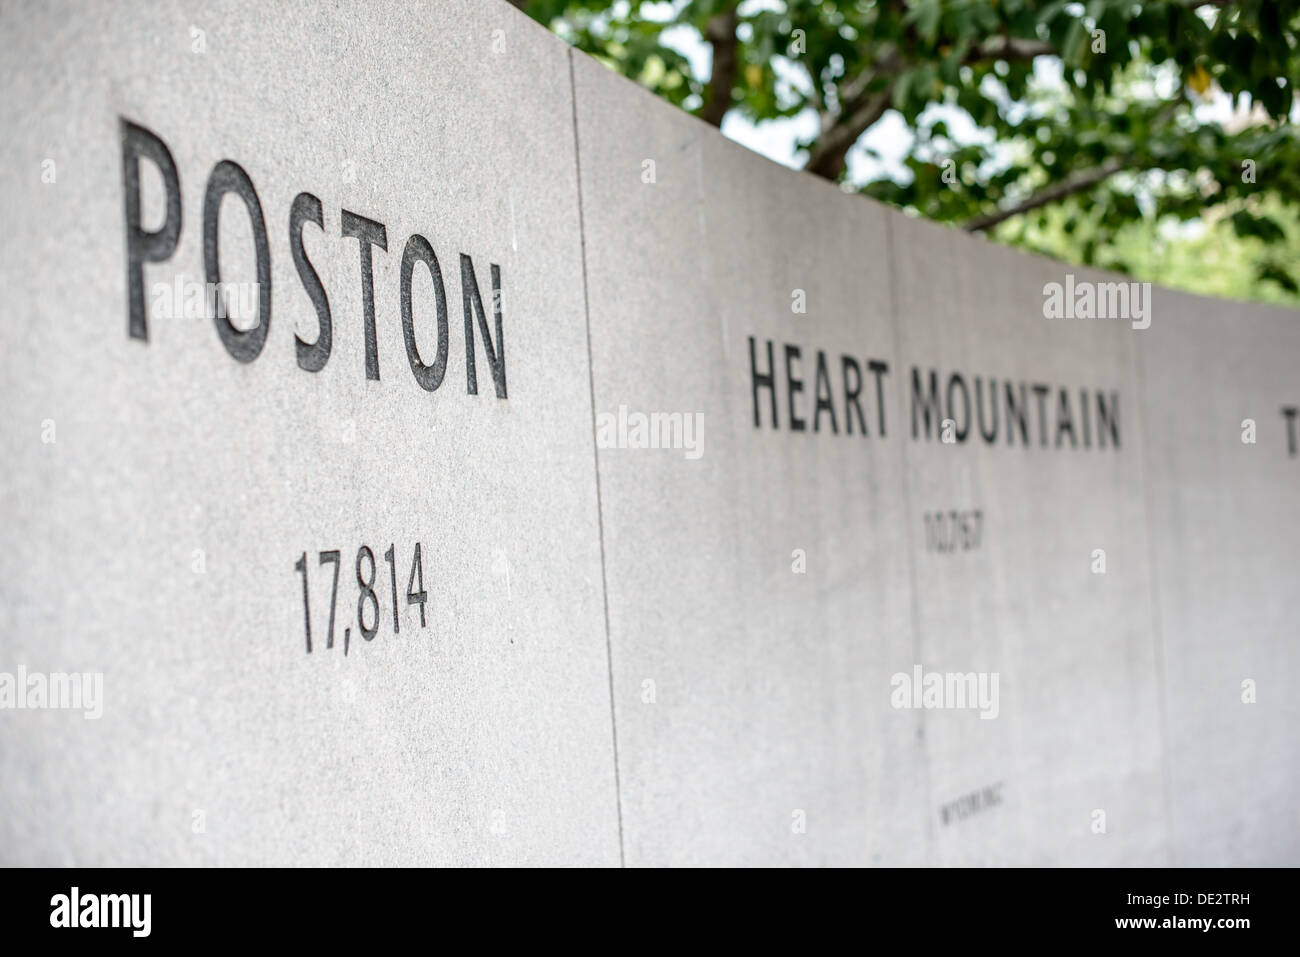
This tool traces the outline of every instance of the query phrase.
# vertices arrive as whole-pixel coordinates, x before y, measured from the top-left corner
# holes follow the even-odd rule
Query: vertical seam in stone
[[[1159,714],[1158,731],[1165,825],[1164,844],[1167,858],[1164,866],[1175,866],[1172,861],[1175,854],[1174,823],[1169,776],[1171,755],[1169,741],[1164,638],[1159,605],[1159,590],[1153,518],[1153,480],[1149,426],[1146,414],[1146,372],[1139,340],[1133,339],[1131,349],[1135,387],[1135,411],[1141,434],[1140,464],[1142,469],[1143,501],[1147,540],[1148,586],[1155,676]]]
[[[620,866],[626,866],[624,845],[614,688],[604,530],[598,446],[596,440],[596,402],[594,388],[594,366],[591,339],[587,260],[580,152],[573,48],[569,47],[568,54],[574,140],[576,184],[577,188],[587,348],[592,429],[591,433],[601,560],[601,578],[612,736],[620,860]]]
[[[923,664],[920,654],[921,635],[915,547],[910,476],[909,444],[903,435],[900,473],[904,506],[908,561],[909,607],[912,658],[914,664]],[[903,369],[901,324],[898,307],[898,279],[893,216],[902,214],[886,207],[883,211],[886,237],[886,269],[889,297],[889,320],[896,373]],[[924,777],[926,847],[922,864],[933,867],[936,842],[933,826],[934,797],[930,772],[929,743],[924,736],[926,711],[918,710],[917,723],[922,732],[920,743],[920,762]],[[909,744],[916,746],[915,739]]]

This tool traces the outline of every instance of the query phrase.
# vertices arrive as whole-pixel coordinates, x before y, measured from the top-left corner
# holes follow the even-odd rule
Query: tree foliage
[[[1016,242],[1025,237],[1024,221],[1064,207],[1061,234],[1081,237],[1071,257],[1090,264],[1118,265],[1115,237],[1137,221],[1194,220],[1210,212],[1264,250],[1255,268],[1259,280],[1295,289],[1295,265],[1268,253],[1286,234],[1269,210],[1296,208],[1300,193],[1300,137],[1293,122],[1296,83],[1300,81],[1300,0],[1197,2],[959,0],[516,0],[529,14],[581,49],[716,126],[733,110],[755,123],[812,112],[816,117],[816,134],[797,144],[805,170],[903,208]],[[900,172],[849,160],[865,134],[891,111],[902,117],[912,137]],[[684,30],[713,53],[707,75],[697,75],[679,40]],[[1230,99],[1235,112],[1230,121],[1209,105]],[[852,166],[873,166],[873,173],[855,175]]]

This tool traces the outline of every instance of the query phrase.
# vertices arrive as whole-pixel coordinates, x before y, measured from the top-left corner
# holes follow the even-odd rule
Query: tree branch
[[[1099,166],[1067,178],[1042,190],[1012,207],[976,217],[965,224],[962,228],[969,233],[986,230],[1012,217],[1041,207],[1071,195],[1090,189],[1126,167],[1126,159],[1112,158]]]
[[[975,217],[963,226],[964,231],[973,232],[985,230],[1019,214],[1039,208],[1066,197],[1089,189],[1131,165],[1131,157],[1114,157],[1096,167],[1073,175],[1058,183],[1047,187],[1013,207]],[[1172,119],[1184,101],[1181,94],[1165,102],[1151,115],[1151,126],[1158,126]]]
[[[713,52],[711,77],[704,105],[698,116],[714,127],[720,127],[723,118],[731,106],[732,94],[738,66],[738,40],[736,34],[738,23],[737,7],[733,5],[714,17],[706,25],[705,37],[711,44]]]
[[[972,49],[964,61],[968,64],[984,60],[1031,60],[1037,56],[1058,55],[1057,49],[1050,43],[1002,35],[996,36]]]
[[[863,133],[878,120],[891,107],[894,81],[892,77],[883,90],[861,103],[856,110],[827,129],[811,148],[805,170],[826,179],[836,180],[845,168],[847,153]]]
[[[841,113],[851,112],[865,97],[870,84],[880,76],[897,73],[903,63],[896,49],[890,46],[884,48],[876,59],[871,70],[865,70],[852,79],[842,84],[837,95]]]
[[[842,86],[842,110],[839,115],[823,116],[821,134],[811,149],[805,170],[821,177],[836,180],[845,169],[847,153],[866,130],[876,122],[891,107],[894,78],[905,65],[896,50],[889,49],[882,54],[875,69],[860,74]],[[1034,40],[998,35],[972,50],[965,60],[970,63],[991,59],[1016,60],[1032,59],[1041,55],[1056,55],[1053,45]],[[891,77],[884,89],[873,95],[866,95],[871,83],[881,76]]]
[[[845,168],[847,153],[865,131],[887,111],[892,102],[894,78],[902,67],[903,62],[896,49],[886,48],[878,60],[875,68],[860,74],[842,85],[839,92],[840,110],[834,114],[823,114],[820,135],[811,148],[805,170],[823,178],[836,180]],[[873,95],[868,93],[871,83],[883,76],[889,77],[884,88]]]

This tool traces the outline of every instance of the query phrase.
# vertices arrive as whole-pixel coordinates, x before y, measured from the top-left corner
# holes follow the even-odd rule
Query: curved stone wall
[[[387,4],[359,18],[350,4],[57,4],[4,12],[7,97],[0,103],[6,302],[0,357],[3,545],[0,551],[0,862],[11,864],[1298,864],[1296,684],[1300,663],[1289,587],[1299,565],[1300,328],[1292,311],[1196,298],[1027,255],[902,215],[761,159],[567,47],[503,3]]]

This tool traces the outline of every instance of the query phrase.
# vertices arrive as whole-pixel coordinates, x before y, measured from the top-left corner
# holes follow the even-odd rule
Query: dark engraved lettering
[[[1077,448],[1077,439],[1075,435],[1072,415],[1069,402],[1069,394],[1067,389],[1061,388],[1059,392],[1059,396],[1055,442],[1057,448],[1061,447],[1063,433],[1068,432],[1071,446]]]
[[[982,377],[976,375],[975,380],[976,402],[976,411],[980,436],[989,444],[995,443],[997,435],[999,418],[997,396],[997,379],[989,379],[989,394],[992,424],[990,429],[986,429],[983,398],[983,382]]]
[[[182,222],[181,198],[177,170],[172,156],[166,144],[152,132],[123,118],[119,118],[119,130],[121,139],[126,233],[128,307],[128,333],[130,337],[148,341],[148,330],[143,283],[143,263],[148,262],[161,262],[173,255],[178,243]],[[162,226],[155,232],[141,228],[140,157],[150,159],[162,174],[165,199],[165,214]]]
[[[946,391],[947,417],[954,422],[954,437],[960,443],[965,441],[969,432],[971,414],[969,393],[963,377],[958,373],[953,373],[949,379]],[[953,399],[955,387],[959,387],[962,399],[962,412],[961,427],[956,427],[957,418],[955,413]]]
[[[805,431],[806,423],[804,419],[798,417],[795,407],[796,394],[803,390],[803,380],[795,378],[792,369],[792,361],[797,361],[801,356],[800,348],[794,345],[786,344],[784,347],[787,387],[788,411],[791,431]]]
[[[750,361],[754,419],[755,428],[761,428],[761,420],[759,402],[759,388],[765,388],[769,391],[773,429],[779,429],[777,407],[777,400],[775,388],[773,343],[769,339],[766,343],[768,373],[761,374],[757,371],[754,336],[748,336]]]
[[[505,359],[505,349],[502,328],[500,266],[490,263],[490,271],[492,287],[492,300],[496,337],[496,345],[494,349],[471,258],[463,252],[460,256],[466,349],[467,377],[467,392],[472,395],[477,395],[475,351],[472,309],[484,341],[484,349],[488,359],[497,397],[503,399],[507,397]]]
[[[1040,430],[1040,446],[1047,447],[1047,441],[1046,397],[1051,392],[1048,385],[1035,383],[1031,387],[1037,401],[1039,432]]]
[[[919,369],[913,366],[912,373],[912,435],[914,439],[919,438],[918,425],[918,407],[923,411],[925,424],[925,438],[929,441],[931,434],[932,411],[935,420],[939,419],[938,380],[937,373],[932,369],[929,374],[929,393],[927,397],[923,392]]]
[[[815,406],[813,432],[819,432],[822,411],[829,411],[832,434],[838,434],[837,420],[833,404],[831,386],[824,352],[819,350],[817,354],[817,366],[815,382]]]
[[[295,346],[298,366],[307,372],[318,372],[326,365],[332,349],[332,324],[328,298],[318,274],[306,255],[302,235],[303,225],[309,221],[324,229],[324,220],[321,200],[310,193],[302,192],[295,197],[291,205],[289,224],[289,237],[293,261],[304,288],[317,314],[319,331],[315,342],[305,342],[295,331]]]
[[[372,246],[376,246],[387,252],[386,226],[345,209],[341,213],[341,234],[346,237],[353,237],[359,240],[366,370],[367,379],[378,380],[380,376],[377,352],[373,276]]]
[[[1007,432],[1008,444],[1014,444],[1013,417],[1018,426],[1022,445],[1028,445],[1028,436],[1027,413],[1028,408],[1026,387],[1024,383],[1018,384],[1018,396],[1013,390],[1012,382],[1006,382],[1004,391],[1007,409]]]
[[[439,387],[445,375],[448,355],[449,323],[444,285],[440,268],[432,247],[424,237],[414,233],[406,242],[401,267],[400,294],[402,327],[408,361],[418,384],[430,393]],[[431,277],[434,291],[437,341],[437,350],[434,362],[431,366],[423,363],[417,348],[414,326],[412,295],[413,270],[416,262],[425,262]]]
[[[1120,444],[1118,412],[1118,392],[1110,393],[1109,402],[1103,393],[1098,391],[1096,395],[1098,404],[1097,413],[1097,424],[1099,444],[1099,448],[1106,448],[1106,431],[1109,430],[1114,448],[1119,448]]]
[[[875,378],[876,386],[879,433],[882,438],[886,435],[885,416],[885,403],[882,376],[888,374],[889,366],[887,362],[881,360],[871,359],[868,363],[868,368]]]
[[[864,437],[868,434],[859,399],[862,383],[861,367],[853,357],[845,355],[841,357],[842,374],[844,381],[844,396],[846,412],[846,434],[853,435],[853,411],[856,410],[861,432]],[[850,387],[850,378],[853,383]]]
[[[205,277],[210,292],[207,298],[213,309],[212,318],[222,343],[233,358],[244,363],[255,361],[265,344],[271,320],[271,279],[269,244],[260,202],[247,172],[238,164],[230,160],[223,160],[215,165],[208,179],[203,208],[203,242]],[[222,200],[227,192],[233,192],[243,201],[249,217],[253,233],[258,281],[258,325],[246,331],[238,330],[230,320],[220,283],[219,246],[219,217]]]
[[[1285,406],[1281,408],[1281,413],[1287,423],[1288,453],[1292,458],[1297,455],[1297,443],[1296,420],[1298,408],[1294,406]]]

